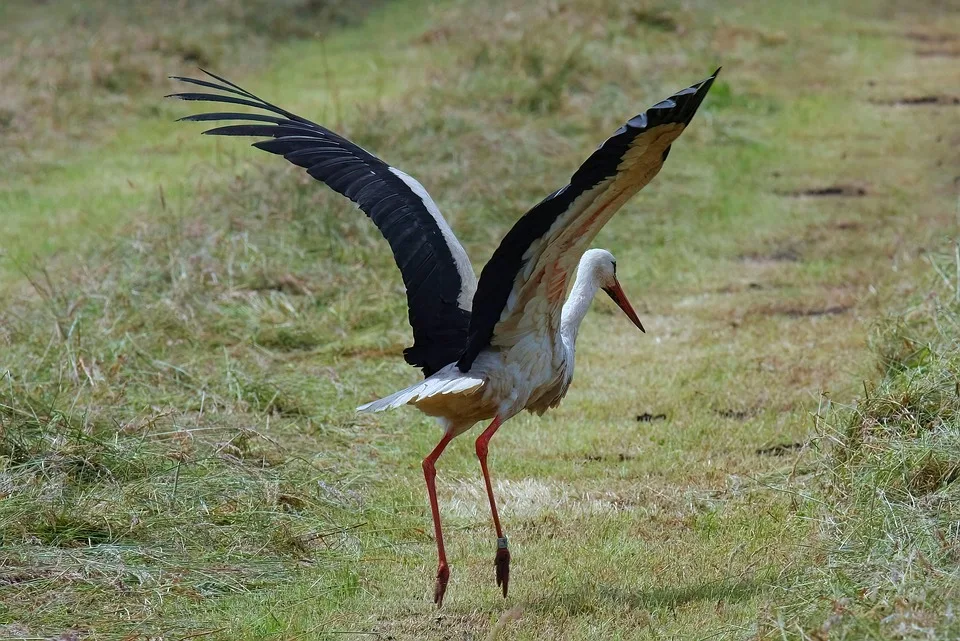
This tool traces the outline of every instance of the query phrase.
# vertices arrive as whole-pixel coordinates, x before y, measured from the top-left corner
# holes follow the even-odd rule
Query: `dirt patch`
[[[927,58],[946,57],[953,58],[960,57],[960,48],[956,49],[919,49],[914,52],[915,56]]]
[[[751,281],[744,284],[730,284],[714,290],[716,294],[726,295],[743,293],[745,291],[757,291],[767,289],[775,289],[778,285],[765,284],[758,282]],[[754,262],[763,262],[768,259],[762,258],[750,257],[752,258],[741,257],[741,260],[750,260]]]
[[[960,97],[956,96],[938,95],[925,95],[921,96],[910,96],[897,99],[887,100],[872,100],[871,103],[886,106],[949,106],[960,105]]]
[[[725,408],[723,409],[718,409],[714,410],[717,415],[723,418],[734,420],[743,421],[757,414],[759,410],[755,408],[745,409],[737,409]]]
[[[780,310],[777,313],[794,318],[813,317],[844,314],[852,307],[848,305],[835,305],[823,308],[805,309],[792,308]]]
[[[639,24],[658,31],[677,33],[682,33],[683,29],[679,24],[676,19],[666,12],[643,9],[634,9],[630,11],[631,17]]]
[[[419,44],[431,45],[432,44],[444,44],[448,42],[453,35],[453,30],[448,27],[440,27],[438,28],[430,29],[422,33],[415,41]]]
[[[904,33],[905,38],[919,42],[930,43],[943,43],[956,41],[960,40],[960,36],[954,33],[934,33],[915,31]]]
[[[778,302],[772,301],[756,305],[743,312],[744,316],[757,317],[784,317],[798,319],[840,315],[846,313],[854,307],[855,300],[847,293],[836,293],[809,301],[802,299]]]
[[[667,417],[665,413],[652,414],[648,412],[635,416],[638,422],[652,422],[662,420],[666,420]]]
[[[740,259],[747,262],[765,263],[802,262],[802,256],[799,250],[794,247],[782,247],[775,250],[768,254],[754,253],[741,254]],[[762,287],[758,284],[754,283],[751,289],[758,289]]]
[[[788,32],[781,30],[765,30],[737,25],[727,25],[721,24],[715,29],[712,44],[714,48],[723,51],[729,51],[739,46],[741,42],[757,43],[765,47],[776,47],[787,44],[789,40]]]
[[[590,462],[622,462],[634,460],[637,456],[623,453],[619,453],[615,455],[586,455],[582,460]]]
[[[840,221],[831,226],[836,230],[845,231],[853,231],[862,229],[863,225],[861,223],[849,221]]]
[[[784,248],[776,251],[767,257],[768,260],[776,262],[800,262],[802,258],[799,250],[792,248]]]
[[[795,442],[791,443],[776,444],[771,446],[756,449],[755,452],[757,455],[768,456],[784,456],[792,452],[803,448],[806,444],[802,442]]]
[[[829,186],[776,192],[778,195],[790,197],[862,197],[867,195],[867,191],[865,187],[851,184],[836,184]]]

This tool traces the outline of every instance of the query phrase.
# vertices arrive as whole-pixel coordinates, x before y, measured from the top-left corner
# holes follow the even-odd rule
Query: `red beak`
[[[643,326],[637,315],[623,291],[618,281],[615,279],[613,285],[603,289],[633,323],[638,328],[645,333]]]

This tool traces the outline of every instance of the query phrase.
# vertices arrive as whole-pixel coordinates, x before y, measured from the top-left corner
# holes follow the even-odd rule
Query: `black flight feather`
[[[631,119],[600,145],[572,176],[569,184],[549,195],[520,218],[506,235],[481,273],[475,297],[466,349],[458,360],[458,369],[468,372],[476,356],[489,345],[515,283],[516,276],[524,267],[524,255],[531,244],[548,232],[554,222],[570,208],[579,196],[616,174],[622,158],[637,137],[660,125],[676,123],[689,124],[720,70],[719,68],[708,79],[681,91]]]
[[[183,92],[170,95],[177,99],[253,107],[276,114],[225,112],[204,113],[188,116],[179,120],[204,122],[221,121],[241,123],[217,127],[203,132],[208,135],[249,136],[265,139],[254,143],[255,147],[284,157],[292,163],[306,169],[310,175],[356,203],[373,221],[391,246],[408,294],[409,321],[413,330],[414,345],[404,351],[405,359],[428,375],[458,359],[465,345],[470,313],[458,305],[463,282],[451,249],[438,224],[421,197],[383,161],[348,140],[324,127],[265,101],[225,79],[205,71],[207,75],[219,82],[178,76],[173,79],[220,92]]]

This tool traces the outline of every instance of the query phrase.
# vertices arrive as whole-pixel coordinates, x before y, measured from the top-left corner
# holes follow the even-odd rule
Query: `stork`
[[[177,80],[218,92],[192,91],[170,95],[183,100],[212,102],[258,109],[260,113],[210,112],[180,118],[186,121],[231,121],[235,123],[207,130],[203,134],[261,137],[252,145],[306,169],[308,174],[354,202],[374,223],[390,245],[405,286],[414,344],[403,352],[406,362],[422,369],[425,379],[407,388],[359,407],[360,412],[377,412],[410,404],[438,420],[444,431],[438,443],[422,462],[439,555],[433,602],[442,605],[450,573],[445,551],[435,484],[435,463],[451,440],[481,421],[491,421],[475,442],[496,533],[495,578],[506,598],[509,581],[510,552],[500,521],[487,463],[488,443],[501,425],[524,409],[539,414],[558,405],[572,382],[577,331],[597,291],[605,291],[640,331],[644,328],[618,282],[614,257],[607,250],[586,248],[621,206],[658,174],[673,144],[688,125],[716,78],[719,68],[710,77],[679,92],[627,121],[578,168],[567,184],[535,205],[512,226],[477,279],[467,254],[425,188],[417,180],[331,130],[263,100],[227,80],[205,71],[212,80],[173,76]]]

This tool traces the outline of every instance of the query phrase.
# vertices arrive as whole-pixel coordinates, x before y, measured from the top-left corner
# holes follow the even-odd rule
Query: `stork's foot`
[[[441,563],[438,568],[435,586],[434,601],[438,608],[442,606],[442,604],[450,574],[449,568],[446,563]]]
[[[506,537],[499,537],[497,543],[497,550],[495,558],[496,578],[497,586],[502,587],[503,596],[506,597],[508,592],[510,561],[510,555]]]

